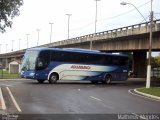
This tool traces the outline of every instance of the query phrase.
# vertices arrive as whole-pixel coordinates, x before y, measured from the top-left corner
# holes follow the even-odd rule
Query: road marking
[[[15,99],[13,95],[8,87],[5,88],[7,89],[12,100],[15,106],[20,113],[21,111],[21,110]]]
[[[156,101],[160,102],[160,100],[154,99],[149,97],[143,96],[132,92],[130,91],[134,89],[131,89],[127,91],[129,92],[129,93],[133,95],[137,96],[148,99],[155,101]]]
[[[149,120],[144,117],[135,113],[131,113],[134,114],[132,115],[139,116],[139,118],[146,120]]]
[[[5,102],[3,97],[1,87],[0,90],[0,101],[2,105],[2,110],[6,110],[6,107]]]
[[[98,101],[103,101],[101,99],[91,96],[89,97]]]
[[[89,97],[93,99],[101,102],[98,103],[104,106],[102,107],[106,107],[110,109],[113,109],[113,107],[109,105],[106,105],[105,102],[104,104],[102,100],[93,96],[91,96]]]

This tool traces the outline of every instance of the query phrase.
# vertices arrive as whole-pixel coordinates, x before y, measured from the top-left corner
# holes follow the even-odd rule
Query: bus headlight
[[[33,76],[35,75],[35,73],[31,73],[28,75]]]

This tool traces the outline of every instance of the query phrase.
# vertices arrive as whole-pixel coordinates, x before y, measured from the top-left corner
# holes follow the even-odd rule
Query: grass
[[[0,79],[12,79],[19,78],[19,74],[17,73],[9,73],[8,71],[0,70]]]
[[[142,88],[136,89],[140,92],[141,92],[152,95],[160,97],[160,87],[153,87],[149,88]]]

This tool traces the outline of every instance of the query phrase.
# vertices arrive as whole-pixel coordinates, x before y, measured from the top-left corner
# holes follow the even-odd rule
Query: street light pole
[[[73,14],[66,14],[68,17],[68,40],[69,38],[70,26],[70,16]]]
[[[5,65],[6,63],[5,68],[7,70],[8,61],[7,56],[7,48],[8,44],[6,44],[6,62]]]
[[[38,47],[39,39],[39,35],[40,29],[37,29],[38,34],[37,45]]]
[[[97,2],[101,0],[94,0],[96,1],[96,5],[95,18],[95,34],[97,31]],[[90,40],[90,50],[94,49],[93,48],[93,42],[94,41]]]
[[[8,44],[6,44],[6,54],[7,52],[7,48]]]
[[[55,23],[49,23],[51,27],[50,34],[50,45],[52,41],[51,42],[52,38],[52,25]]]
[[[96,32],[97,23],[97,2],[101,0],[95,0],[96,2],[96,6],[95,19],[95,34],[97,31]]]
[[[147,21],[140,11],[138,9],[134,4],[125,2],[121,2],[120,4],[122,5],[126,5],[129,4],[133,6],[139,13],[141,16],[145,21],[146,23]]]
[[[146,88],[150,88],[151,74],[151,61],[152,47],[152,33],[153,19],[153,15],[152,6],[153,0],[151,0],[151,5],[150,20],[150,28],[149,43],[149,49],[148,60],[147,73]],[[143,15],[141,13],[136,6],[130,3],[124,2],[123,2],[119,4],[124,5],[125,5],[129,4],[135,7],[136,9],[141,15],[146,22],[147,22],[147,21]]]
[[[0,54],[1,52],[1,43],[0,45]]]
[[[13,51],[13,46],[14,40],[12,40],[12,50],[10,51]]]
[[[20,43],[21,39],[19,39],[19,51],[20,49]]]
[[[26,34],[27,38],[27,50],[28,48],[28,38],[29,34]]]

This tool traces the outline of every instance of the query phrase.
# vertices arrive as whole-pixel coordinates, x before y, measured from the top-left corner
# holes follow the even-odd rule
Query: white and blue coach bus
[[[29,79],[34,79],[38,81],[39,83],[43,83],[46,79],[47,80],[51,83],[55,83],[59,80],[87,80],[93,82],[91,83],[96,83],[100,82],[105,83],[109,83],[112,81],[118,81],[127,80],[128,72],[128,56],[126,55],[120,55],[108,53],[103,52],[94,50],[90,50],[71,48],[33,48],[26,50],[26,51],[24,55],[21,67],[21,77]]]

